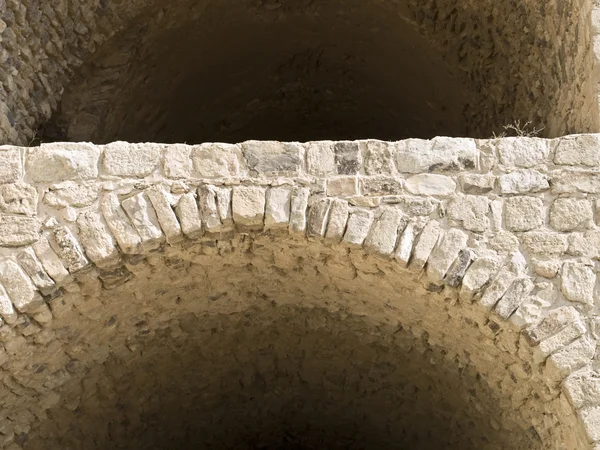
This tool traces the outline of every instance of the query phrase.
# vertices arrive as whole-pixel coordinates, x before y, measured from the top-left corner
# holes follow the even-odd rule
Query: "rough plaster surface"
[[[10,449],[73,448],[276,448],[296,445],[305,448],[387,448],[594,449],[600,442],[600,392],[596,349],[598,336],[598,215],[600,136],[580,135],[551,140],[520,138],[489,140],[455,139],[287,143],[250,141],[239,144],[166,145],[117,142],[102,146],[83,143],[47,144],[37,148],[0,146],[4,183],[0,187],[0,369],[0,446]]]
[[[200,143],[213,140],[236,142],[247,138],[293,140],[371,138],[392,139],[456,135],[488,138],[508,123],[530,121],[547,136],[598,131],[597,76],[594,67],[598,13],[590,0],[510,3],[472,0],[295,2],[236,0],[230,2],[83,0],[33,1],[1,0],[0,9],[0,143],[28,145],[34,134],[44,139],[104,142],[115,140]]]

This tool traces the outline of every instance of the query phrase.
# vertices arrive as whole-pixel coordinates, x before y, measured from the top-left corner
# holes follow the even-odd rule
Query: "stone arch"
[[[530,122],[550,137],[598,130],[593,43],[596,22],[591,1],[538,5],[536,1],[518,5],[451,0],[422,2],[322,2],[234,1],[229,3],[157,2],[102,0],[37,2],[28,0],[0,2],[0,61],[6,69],[0,73],[0,142],[26,145],[36,136],[45,142],[53,140],[108,142],[113,140],[187,142],[223,141],[235,143],[248,138],[291,140],[366,138],[394,139],[443,135],[486,137],[503,132],[503,124]],[[250,65],[250,73],[236,72],[231,66]],[[243,46],[229,38],[234,34],[243,37]],[[202,59],[191,57],[195,48],[202,52]],[[260,60],[259,48],[272,53]]]
[[[128,446],[134,438],[141,448],[171,438],[185,446],[199,437],[192,430],[202,430],[205,441],[235,447],[238,438],[257,446],[279,444],[288,436],[310,446],[332,438],[342,445],[377,446],[393,443],[456,448],[592,448],[600,439],[596,425],[600,413],[596,369],[596,223],[593,210],[600,145],[595,134],[550,140],[519,138],[484,141],[457,139],[288,143],[247,141],[241,144],[164,145],[154,144],[47,144],[38,148],[0,147],[2,185],[0,191],[0,314],[2,318],[2,445],[6,448],[42,448],[46,442],[88,449],[90,433],[97,445]],[[118,397],[129,393],[138,400],[137,406]]]

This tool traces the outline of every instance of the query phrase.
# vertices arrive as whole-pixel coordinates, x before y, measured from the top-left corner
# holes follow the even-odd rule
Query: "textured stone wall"
[[[520,3],[460,0],[393,2],[293,2],[237,0],[228,3],[184,1],[179,2],[91,0],[55,0],[50,2],[3,0],[0,4],[0,143],[28,144],[34,135],[43,139],[109,142],[113,140],[177,142],[238,141],[250,138],[296,140],[366,138],[393,139],[442,135],[486,137],[503,132],[503,124],[529,121],[549,137],[598,130],[597,77],[594,68],[594,32],[591,1]]]
[[[36,148],[0,146],[0,314],[2,321],[0,443],[6,448],[168,448],[173,446],[250,447],[289,445],[386,448],[396,442],[411,448],[450,448],[579,449],[599,447],[600,403],[597,366],[598,197],[600,190],[600,135],[577,135],[557,139],[511,138],[492,140],[455,139],[287,143],[248,141],[241,144],[164,145],[160,144],[49,144]]]

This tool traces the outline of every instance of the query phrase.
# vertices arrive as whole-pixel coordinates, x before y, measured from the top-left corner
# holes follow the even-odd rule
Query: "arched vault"
[[[598,136],[584,135],[551,140],[518,138],[483,141],[456,139],[288,143],[248,141],[238,145],[86,144],[49,144],[36,148],[0,146],[0,252],[0,305],[2,348],[0,355],[0,445],[4,448],[279,448],[442,448],[585,449],[600,441],[600,384],[596,367],[598,227],[595,220],[596,172],[600,159]]]

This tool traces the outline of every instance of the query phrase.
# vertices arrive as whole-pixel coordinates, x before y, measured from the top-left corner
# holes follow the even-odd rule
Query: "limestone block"
[[[531,345],[537,345],[542,341],[558,333],[572,323],[579,319],[580,316],[577,310],[571,306],[563,306],[549,311],[539,322],[525,330],[524,335]]]
[[[212,187],[214,186],[204,185],[199,187],[197,191],[198,195],[198,199],[199,209],[206,231],[213,233],[220,232],[223,228],[218,209],[216,193]]]
[[[31,185],[23,183],[13,183],[11,184],[4,184],[0,185],[0,211],[12,214],[19,214],[32,216],[37,214],[37,207],[38,197],[37,190]]]
[[[156,213],[160,225],[168,243],[173,244],[179,242],[183,237],[181,228],[171,204],[167,193],[162,186],[158,185],[147,190],[146,193]]]
[[[404,210],[408,215],[417,216],[430,216],[435,210],[438,204],[430,198],[410,197],[405,196],[398,199],[397,203],[399,203],[403,206]]]
[[[444,277],[444,282],[450,286],[454,287],[458,287],[464,278],[467,271],[470,266],[475,259],[476,255],[472,250],[468,249],[461,249],[458,256],[452,264]]]
[[[83,269],[88,266],[89,262],[85,256],[78,241],[70,230],[64,226],[60,226],[52,229],[52,239],[49,241],[51,246],[64,263],[69,272],[73,273]]]
[[[353,175],[359,173],[362,167],[362,158],[360,148],[358,142],[350,141],[342,141],[334,143],[334,151],[335,163],[338,175]]]
[[[11,260],[2,260],[0,263],[0,282],[4,287],[15,308],[21,312],[27,312],[35,309],[42,305],[43,299],[36,290],[35,287],[30,279],[17,263]]]
[[[306,229],[306,213],[308,206],[308,202],[310,194],[310,190],[306,188],[295,188],[292,192],[290,216],[290,221],[289,230],[293,233],[303,233]]]
[[[560,138],[555,151],[554,160],[555,164],[562,165],[579,165],[595,167],[600,165],[600,136],[593,134],[575,136],[567,136]]]
[[[409,264],[413,249],[416,237],[419,231],[419,228],[415,222],[412,221],[408,223],[400,236],[398,245],[396,251],[394,255],[395,260],[399,263],[401,267],[406,268]]]
[[[500,190],[502,194],[522,194],[539,192],[544,190],[549,189],[549,184],[546,176],[535,170],[522,169],[503,175],[498,178]]]
[[[0,284],[0,315],[5,322],[9,324],[14,324],[18,320],[18,316],[16,311],[10,299],[6,290],[2,284]]]
[[[164,240],[164,236],[162,232],[158,218],[154,209],[143,191],[122,201],[121,206],[128,216],[141,239],[142,246],[147,250],[157,248]]]
[[[564,262],[561,275],[561,290],[568,300],[575,302],[594,306],[594,289],[596,281],[596,275],[593,268],[582,263],[572,262]]]
[[[35,286],[45,295],[47,295],[53,291],[56,287],[55,283],[49,276],[35,254],[32,248],[29,247],[20,251],[17,255],[17,260],[21,267],[31,279]]]
[[[164,158],[163,167],[165,175],[169,178],[178,179],[194,177],[194,170],[192,158],[192,151],[193,147],[185,144],[174,144],[166,147]]]
[[[541,199],[536,197],[520,196],[506,199],[504,203],[505,226],[511,231],[528,231],[533,230],[542,226],[544,222],[543,204]]]
[[[493,174],[478,174],[464,173],[459,175],[459,181],[464,193],[477,195],[486,194],[494,189],[496,178]]]
[[[403,193],[403,181],[400,177],[384,176],[372,176],[368,177],[363,177],[359,178],[359,189],[363,196],[399,195]]]
[[[438,221],[432,220],[426,224],[416,241],[413,252],[410,264],[410,269],[416,271],[422,270],[430,255],[438,241],[441,231],[441,227]]]
[[[526,327],[538,321],[543,312],[550,304],[537,296],[530,296],[524,300],[512,315],[511,315],[509,319],[511,323],[521,330]]]
[[[112,193],[107,193],[101,200],[100,205],[103,216],[110,230],[114,236],[122,251],[127,254],[135,254],[140,251],[141,243],[141,238],[129,220],[129,219],[121,207],[119,200],[116,194]]]
[[[527,298],[535,286],[529,277],[520,277],[515,280],[496,304],[494,309],[497,314],[504,319],[508,319]]]
[[[340,177],[335,177],[327,179],[327,188],[326,188],[328,196],[353,196],[359,194],[358,187],[358,178],[355,176],[342,176]]]
[[[548,255],[560,255],[566,252],[568,245],[567,236],[563,234],[546,231],[533,231],[524,233],[521,239],[526,249],[533,254]]]
[[[588,367],[586,367],[572,373],[564,380],[563,384],[564,390],[570,402],[576,409],[580,409],[586,406],[600,404],[600,373]]]
[[[477,166],[477,148],[474,140],[466,138],[457,138],[437,137],[432,140],[412,139],[408,139],[397,143],[396,160],[396,166],[399,172],[408,173],[425,173],[445,171],[455,171],[467,169],[475,169]]]
[[[556,277],[563,263],[559,259],[532,258],[531,260],[533,269],[536,274],[545,278],[552,279]]]
[[[49,276],[59,285],[68,282],[71,278],[69,273],[56,253],[51,247],[47,236],[43,235],[33,246],[33,249]]]
[[[23,178],[23,167],[21,153],[22,149],[17,147],[7,146],[0,146],[0,180],[7,183],[17,182]]]
[[[348,220],[346,231],[343,238],[343,243],[350,246],[362,246],[370,230],[374,220],[374,215],[373,211],[365,209],[356,209],[351,211]]]
[[[348,219],[349,209],[348,202],[342,199],[334,199],[330,209],[329,218],[329,222],[327,226],[327,230],[325,235],[326,239],[331,240],[336,242],[340,242],[345,232]]]
[[[552,336],[544,340],[542,340],[536,348],[541,355],[541,360],[545,359],[552,354],[566,347],[567,345],[587,332],[585,324],[581,320],[577,320],[570,324]]]
[[[36,242],[39,238],[41,225],[37,218],[32,217],[14,216],[9,216],[0,214],[0,247],[16,247],[28,245]]]
[[[462,224],[465,229],[476,232],[483,232],[489,229],[490,223],[488,215],[490,210],[490,206],[489,199],[484,196],[477,196],[467,195],[454,198],[448,204],[447,212],[450,219]]]
[[[214,186],[213,189],[216,195],[217,207],[222,226],[222,230],[225,231],[232,230],[234,225],[233,219],[232,206],[232,192],[231,188],[222,187],[218,187]]]
[[[266,192],[266,188],[255,186],[238,186],[233,188],[232,206],[233,218],[235,223],[246,226],[262,226],[265,214]]]
[[[600,441],[600,406],[591,406],[589,407],[582,408],[579,412],[587,437],[590,442]]]
[[[371,229],[365,240],[364,247],[368,250],[381,255],[387,256],[391,255],[395,248],[398,236],[398,230],[402,223],[407,221],[406,216],[398,209],[394,208],[384,210]]]
[[[247,169],[244,162],[240,145],[217,143],[207,143],[194,147],[192,151],[192,156],[194,171],[195,175],[200,178],[238,178],[247,174]]]
[[[497,140],[496,144],[500,159],[500,163],[510,168],[531,168],[546,163],[550,155],[550,146],[548,141],[540,138],[516,137],[508,137]]]
[[[456,184],[452,178],[443,175],[433,174],[418,174],[410,177],[406,180],[405,185],[406,189],[411,193],[415,195],[447,197],[455,193],[456,188]]]
[[[65,181],[65,182],[53,185],[44,196],[43,200],[46,205],[58,208],[62,208],[70,206],[75,207],[82,207],[89,206],[98,199],[98,191],[96,186],[77,183],[72,181]]]
[[[600,259],[600,230],[589,230],[584,233],[570,233],[568,236],[568,254],[575,256],[583,256],[595,259]]]
[[[334,173],[336,168],[335,163],[335,159],[332,141],[314,141],[305,144],[305,150],[307,162],[307,170],[309,174],[318,177],[322,177],[330,175]]]
[[[327,222],[332,201],[330,198],[323,198],[318,200],[317,200],[311,205],[308,216],[307,231],[307,237],[323,237],[325,234],[327,226]]]
[[[286,143],[274,141],[255,141],[251,140],[240,144],[249,168],[254,175],[271,176],[297,176],[301,174],[303,169],[304,150],[300,144],[296,143]]]
[[[557,170],[552,172],[551,173],[551,179],[552,193],[556,194],[575,193],[579,192],[596,194],[600,193],[600,174],[596,171]]]
[[[198,239],[203,233],[201,220],[196,198],[193,193],[188,193],[183,195],[182,195],[175,209],[178,218],[183,232],[185,236],[191,239]]]
[[[591,202],[586,199],[564,198],[558,198],[552,204],[550,211],[550,223],[553,228],[559,231],[571,231],[591,228],[594,223],[594,215]]]
[[[283,186],[279,187],[272,187],[267,193],[266,203],[265,224],[265,228],[286,228],[289,226],[292,188],[288,186]]]
[[[568,345],[562,350],[554,354],[549,357],[546,364],[549,372],[555,380],[562,380],[571,373],[585,366],[591,361],[595,354],[596,348],[596,341],[587,334]]]
[[[502,268],[498,273],[485,290],[479,301],[480,305],[489,310],[494,308],[499,300],[504,296],[508,289],[515,280],[516,279],[516,275],[506,268]]]
[[[77,223],[79,234],[79,238],[87,256],[92,262],[100,267],[109,266],[116,262],[119,258],[119,254],[114,240],[103,220],[101,214],[93,211],[89,211],[79,215],[77,219]]]
[[[26,173],[28,178],[34,182],[47,183],[56,183],[68,180],[81,180],[98,178],[98,164],[100,157],[100,149],[92,144],[82,143],[53,143],[51,144],[42,144],[40,147],[28,149],[26,156]]]
[[[458,256],[460,251],[466,247],[468,238],[467,234],[460,230],[454,228],[446,232],[441,243],[433,250],[428,260],[426,273],[428,278],[431,283],[440,285],[444,277]]]
[[[362,144],[365,149],[365,160],[364,165],[366,174],[370,175],[391,174],[395,173],[394,158],[394,153],[395,147],[394,145],[384,141],[372,140],[367,140]]]
[[[161,162],[163,147],[157,144],[132,144],[125,142],[114,142],[103,146],[104,153],[103,158],[103,169],[105,174],[114,176],[135,177],[143,177],[151,174],[158,168]]]

